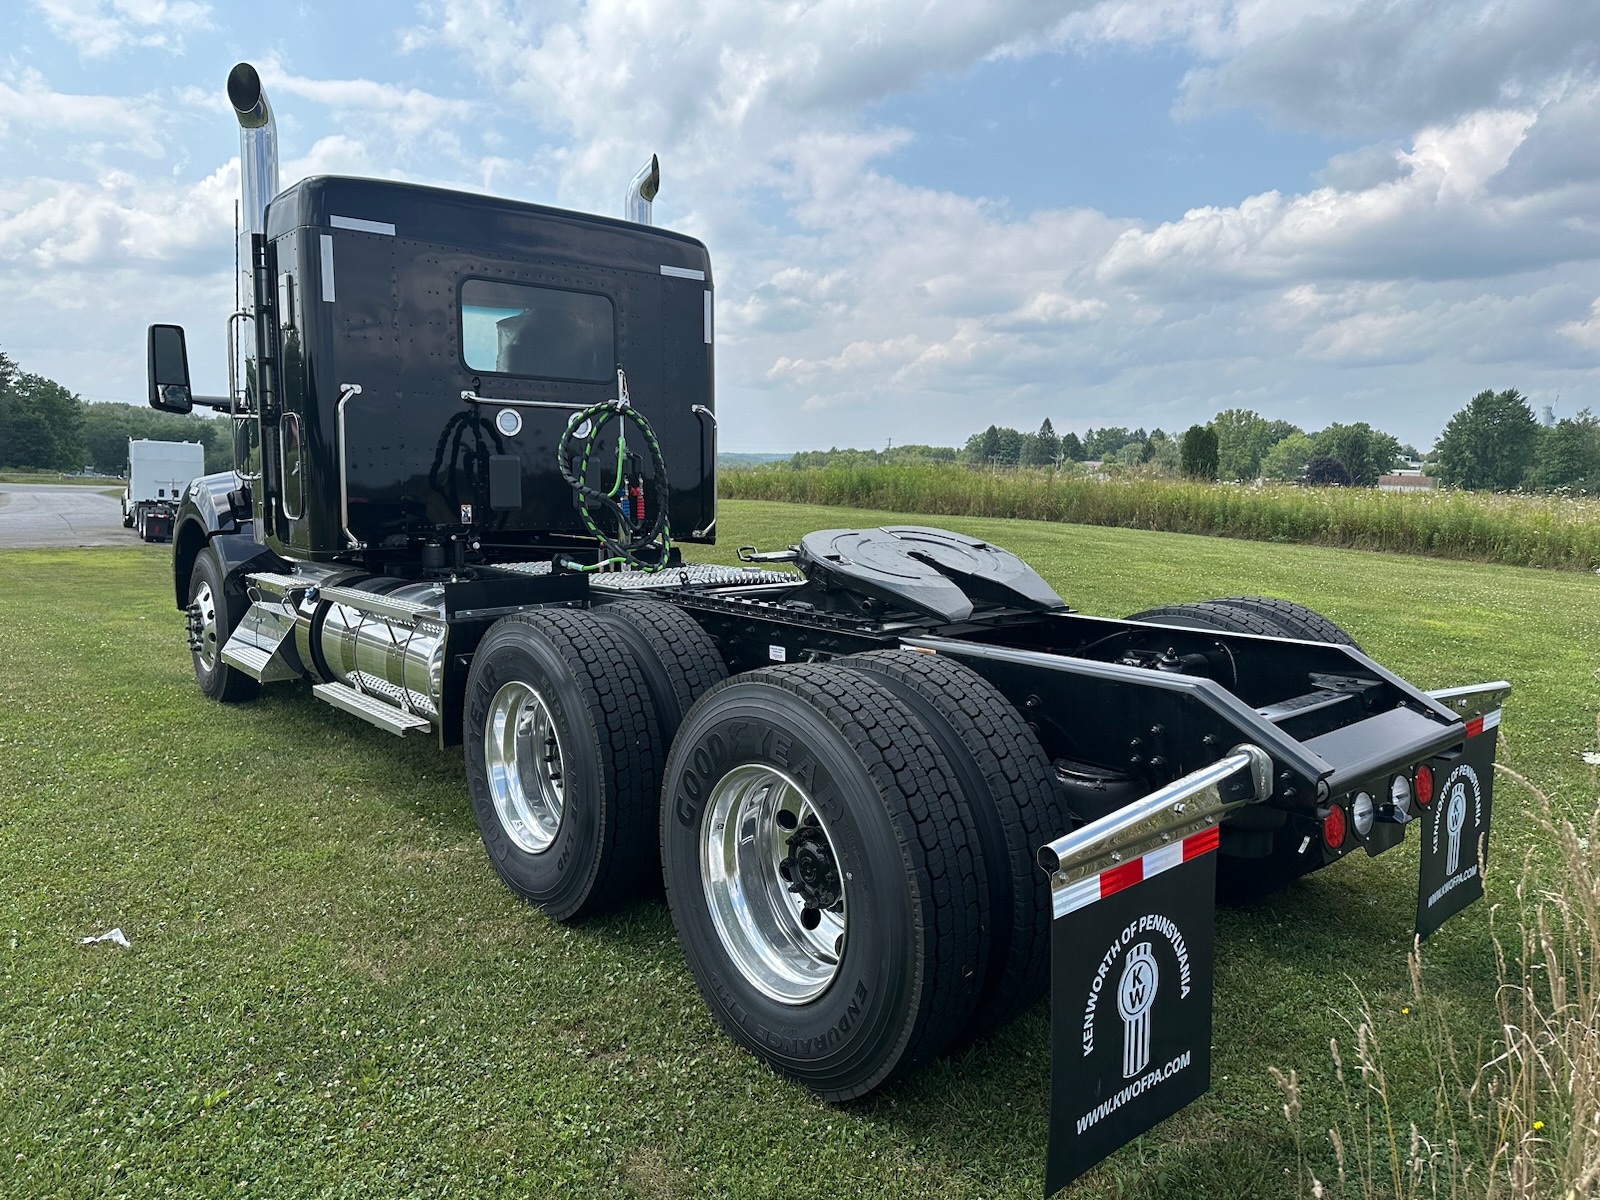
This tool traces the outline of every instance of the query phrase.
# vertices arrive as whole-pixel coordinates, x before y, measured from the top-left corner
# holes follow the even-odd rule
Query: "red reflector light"
[[[1425,807],[1430,803],[1433,793],[1433,778],[1431,770],[1428,766],[1424,765],[1416,768],[1414,783],[1414,796],[1419,806]]]
[[[1343,808],[1334,804],[1323,818],[1323,838],[1329,848],[1337,850],[1343,845],[1346,837],[1347,823]]]

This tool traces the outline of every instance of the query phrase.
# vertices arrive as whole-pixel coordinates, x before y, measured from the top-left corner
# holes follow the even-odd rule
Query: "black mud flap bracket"
[[[1053,900],[1051,999],[1052,1078],[1050,1131],[1044,1193],[1050,1196],[1116,1149],[1205,1093],[1210,1085],[1216,858],[1220,819],[1234,808],[1266,800],[1272,791],[1273,760],[1256,745],[1239,745],[1227,756],[1040,849],[1039,864],[1050,874]]]

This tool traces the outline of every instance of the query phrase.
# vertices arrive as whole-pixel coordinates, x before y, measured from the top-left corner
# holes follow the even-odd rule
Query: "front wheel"
[[[225,703],[241,702],[255,696],[259,688],[258,681],[222,661],[221,651],[244,615],[248,602],[244,595],[229,592],[223,570],[215,554],[209,548],[199,552],[192,570],[186,614],[189,639],[197,685],[209,698]],[[144,537],[142,521],[139,536]]]
[[[733,1039],[827,1100],[851,1100],[938,1054],[967,1023],[986,977],[988,886],[971,814],[934,739],[897,695],[867,676],[844,668],[793,665],[750,672],[712,688],[688,714],[672,747],[663,790],[661,845],[668,900],[684,955],[714,1016]]]

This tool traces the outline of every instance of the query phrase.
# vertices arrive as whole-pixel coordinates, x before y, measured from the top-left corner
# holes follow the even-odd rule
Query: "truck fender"
[[[173,533],[174,555],[174,583],[176,604],[180,610],[187,606],[189,584],[196,558],[209,545],[230,588],[237,585],[237,576],[242,568],[253,564],[259,570],[287,569],[287,565],[278,556],[248,534],[216,533],[207,538],[198,522],[189,520]]]

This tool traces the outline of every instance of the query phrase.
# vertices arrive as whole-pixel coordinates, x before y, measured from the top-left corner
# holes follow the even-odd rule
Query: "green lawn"
[[[557,926],[503,890],[483,857],[465,797],[460,753],[381,733],[289,686],[241,708],[210,705],[196,693],[168,580],[168,547],[0,553],[0,987],[0,1196],[521,1196],[1024,1197],[1038,1195],[1047,1120],[1048,1028],[1043,1004],[984,1045],[846,1109],[821,1105],[724,1040],[700,1002],[659,899],[574,928]],[[1275,593],[1310,603],[1348,628],[1374,656],[1424,687],[1507,677],[1518,689],[1507,709],[1501,755],[1554,794],[1569,815],[1591,811],[1600,687],[1596,576],[1101,528],[948,518],[946,522],[1020,552],[1078,609],[1117,616],[1155,603],[1241,592]],[[1333,1172],[1325,1130],[1340,1113],[1327,1048],[1364,996],[1376,1010],[1400,1120],[1431,1121],[1437,1076],[1429,1042],[1405,1015],[1415,852],[1408,846],[1377,860],[1348,860],[1257,906],[1219,914],[1215,1086],[1207,1097],[1097,1168],[1067,1196],[1293,1195],[1294,1150],[1267,1067],[1297,1068],[1303,1080],[1308,1155],[1324,1179]],[[1494,970],[1487,905],[1476,906],[1429,942],[1427,973],[1464,1039],[1490,1041]],[[716,560],[751,541],[773,549],[810,529],[916,518],[766,503],[724,502]],[[1499,785],[1490,901],[1511,904],[1525,851],[1539,852],[1526,797]],[[76,943],[118,925],[133,948]]]
[[[114,477],[66,475],[46,472],[35,472],[11,470],[0,470],[0,483],[11,483],[60,484],[86,486],[103,486],[108,483],[122,483],[123,481]],[[120,487],[116,494],[120,494]]]

